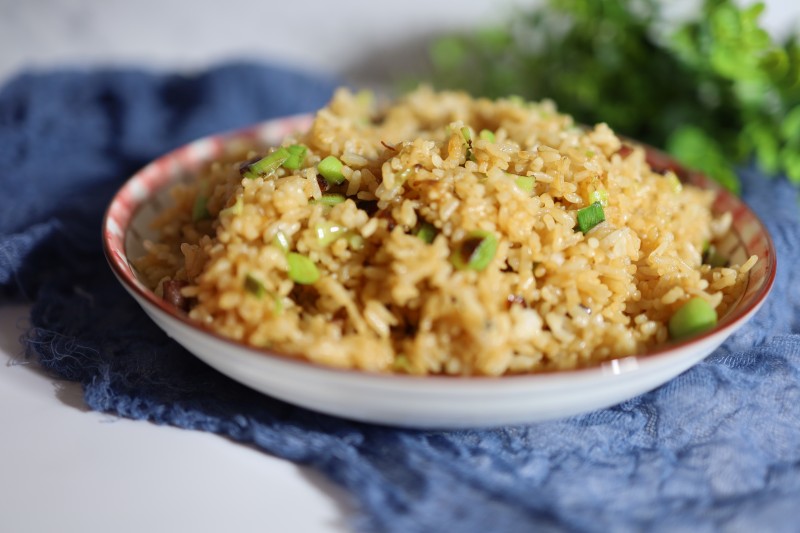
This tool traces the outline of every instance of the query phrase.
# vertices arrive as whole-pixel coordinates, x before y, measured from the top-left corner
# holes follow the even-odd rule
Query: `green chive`
[[[261,299],[266,295],[267,291],[263,283],[254,276],[248,273],[245,278],[244,285],[245,290],[256,297],[256,298]]]
[[[683,187],[681,181],[675,173],[670,172],[666,176],[669,181],[671,186],[673,190],[676,194],[681,192]]]
[[[210,214],[207,208],[208,197],[203,194],[198,194],[195,199],[192,210],[192,220],[196,222],[202,220],[210,218]]]
[[[601,222],[605,220],[605,216],[602,205],[598,200],[588,207],[578,210],[577,215],[577,228],[585,234]]]
[[[524,192],[529,194],[533,192],[535,184],[535,178],[532,176],[515,176],[515,183],[518,188]]]
[[[342,172],[343,166],[342,162],[335,156],[331,155],[319,162],[317,167],[319,172],[329,183],[336,184],[341,184],[345,179],[345,178]]]
[[[460,130],[461,133],[463,138],[464,138],[465,142],[469,143],[471,140],[471,131],[469,127],[465,126],[463,126]]]
[[[671,339],[681,339],[692,336],[712,328],[716,325],[718,316],[715,309],[705,300],[699,297],[694,297],[683,304],[673,315],[670,319],[668,326]]]
[[[355,250],[360,250],[364,248],[365,244],[365,240],[362,235],[354,232],[347,233],[347,240],[351,247]]]
[[[719,253],[717,249],[713,244],[709,244],[704,250],[702,260],[704,264],[708,264],[712,267],[725,267],[729,265],[729,262],[727,258]]]
[[[315,230],[318,242],[322,247],[327,246],[347,233],[347,228],[328,221],[324,221],[317,224]]]
[[[268,175],[276,171],[291,155],[286,148],[279,148],[274,152],[252,163],[246,165],[240,168],[240,172],[243,177],[250,179],[254,179],[258,177]]]
[[[416,232],[415,235],[427,244],[432,243],[437,233],[436,227],[427,222],[422,222]]]
[[[322,195],[319,199],[313,199],[309,202],[312,204],[320,204],[330,206],[336,205],[344,202],[346,199],[343,194],[333,193],[327,193]]]
[[[221,210],[220,213],[221,214],[240,215],[243,211],[243,201],[242,197],[238,197],[234,205],[228,207]]]
[[[306,285],[315,283],[319,279],[320,275],[319,271],[317,267],[309,257],[293,252],[287,253],[287,260],[289,269],[288,272],[290,278],[297,283]]]
[[[494,143],[496,139],[494,132],[491,131],[487,129],[484,129],[480,131],[479,136],[480,139],[488,141],[492,143]]]
[[[270,295],[274,301],[273,312],[277,316],[283,312],[283,303],[280,297],[267,290],[261,281],[251,274],[248,273],[245,278],[244,286],[245,290],[260,300],[266,295]]]
[[[608,191],[604,189],[595,189],[590,195],[590,202],[595,203],[599,202],[603,206],[607,206],[608,202]]]
[[[495,255],[498,245],[498,241],[496,237],[493,233],[482,230],[476,230],[469,233],[458,249],[450,257],[451,262],[457,269],[462,270],[467,269],[481,271],[488,267]]]
[[[296,144],[288,147],[286,149],[290,156],[283,162],[282,166],[287,169],[292,170],[296,170],[300,168],[305,160],[308,148],[303,145]]]
[[[411,373],[411,365],[409,360],[406,355],[401,354],[395,357],[393,364],[393,370],[407,373]]]
[[[291,246],[288,238],[282,231],[278,231],[275,236],[272,244],[278,248],[284,253],[288,253]]]

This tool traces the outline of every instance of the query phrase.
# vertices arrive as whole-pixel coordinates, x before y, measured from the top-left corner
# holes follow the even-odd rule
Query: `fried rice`
[[[228,338],[326,365],[380,372],[494,376],[584,367],[612,358],[646,352],[670,341],[669,320],[689,299],[702,298],[722,317],[742,292],[755,256],[735,266],[704,264],[704,250],[730,230],[731,214],[711,215],[714,192],[682,184],[672,172],[656,172],[647,165],[644,148],[621,139],[605,124],[582,128],[550,102],[530,103],[514,98],[488,100],[422,87],[391,104],[379,105],[369,93],[339,89],[306,132],[286,138],[280,147],[257,149],[210,165],[194,179],[172,188],[173,203],[154,220],[160,238],[146,244],[147,254],[134,265],[152,289],[185,310],[190,318]],[[295,158],[276,157],[263,169],[265,158],[281,150]]]

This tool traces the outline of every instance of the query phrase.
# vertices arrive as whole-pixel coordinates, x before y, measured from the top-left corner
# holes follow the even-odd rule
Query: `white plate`
[[[716,328],[688,341],[673,344],[647,354],[612,360],[592,368],[551,373],[493,378],[386,375],[330,368],[271,351],[247,346],[211,332],[161,300],[140,281],[127,258],[142,255],[141,240],[152,236],[147,224],[164,203],[170,185],[189,176],[206,163],[243,144],[275,144],[288,133],[308,127],[311,116],[296,116],[268,121],[247,130],[204,138],[159,158],[131,178],[113,198],[103,222],[104,250],[115,275],[157,325],[193,354],[221,372],[246,385],[271,396],[321,412],[367,422],[421,428],[461,428],[526,423],[577,414],[607,407],[658,387],[703,359],[756,313],[772,287],[776,266],[775,248],[763,224],[738,198],[720,190],[713,210],[732,212],[734,220],[730,234],[723,241],[721,251],[737,263],[755,253],[761,259],[749,274],[748,286],[739,301],[719,322]],[[652,149],[647,156],[655,167],[669,167],[679,171],[683,178],[704,187],[716,187],[701,175],[686,173],[665,155]]]

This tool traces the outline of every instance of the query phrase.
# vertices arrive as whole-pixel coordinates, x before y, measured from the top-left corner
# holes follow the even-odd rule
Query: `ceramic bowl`
[[[740,265],[753,253],[761,259],[750,272],[746,289],[736,305],[719,320],[717,327],[689,340],[665,346],[645,354],[614,359],[591,368],[541,374],[500,377],[454,377],[386,375],[326,367],[264,349],[255,348],[224,337],[201,326],[159,298],[141,282],[129,259],[143,255],[142,241],[155,236],[147,224],[167,201],[167,190],[178,181],[188,179],[206,163],[244,145],[278,143],[283,136],[309,127],[311,116],[294,116],[271,120],[245,130],[203,138],[159,158],[131,177],[114,197],[104,218],[102,232],[105,252],[111,268],[123,286],[160,327],[187,350],[222,373],[265,394],[306,408],[361,421],[418,428],[465,428],[527,423],[578,414],[607,407],[658,387],[702,360],[756,313],[770,291],[776,271],[775,249],[764,225],[750,209],[736,197],[720,189],[713,208],[715,212],[731,211],[733,218],[732,228],[719,247],[721,252]],[[654,150],[647,154],[655,168],[673,168],[686,180],[707,188],[718,188],[702,175],[684,172],[672,159]]]

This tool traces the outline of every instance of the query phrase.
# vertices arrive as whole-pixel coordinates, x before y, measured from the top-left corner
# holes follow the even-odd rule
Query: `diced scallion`
[[[518,188],[524,192],[529,194],[533,192],[535,184],[535,178],[532,176],[515,176],[515,183]]]
[[[211,217],[207,208],[208,196],[199,192],[195,199],[192,210],[192,220],[196,222],[197,221],[209,218]]]
[[[603,206],[608,206],[608,191],[604,189],[600,188],[593,191],[590,195],[590,202],[594,203],[599,202]]]
[[[427,222],[422,222],[417,229],[415,234],[419,238],[424,242],[428,244],[432,243],[437,233],[436,227]]]
[[[327,246],[347,233],[348,229],[346,227],[327,221],[322,221],[317,224],[315,230],[319,244],[322,246]]]
[[[322,195],[319,199],[312,199],[311,202],[313,204],[321,204],[331,206],[343,203],[346,199],[342,194],[334,193],[327,193]]]
[[[457,269],[462,270],[467,269],[481,271],[488,267],[495,255],[497,250],[498,244],[497,238],[493,233],[483,230],[476,230],[469,233],[458,249],[452,253],[450,259],[452,263]]]
[[[471,131],[469,127],[465,126],[463,126],[460,131],[465,141],[465,142],[469,143],[471,140]]]
[[[318,163],[317,168],[319,172],[329,183],[336,184],[341,184],[345,179],[343,172],[343,164],[337,157],[330,155],[325,158]]]
[[[598,200],[588,207],[578,210],[577,215],[577,228],[585,234],[597,225],[605,220],[605,216],[602,205]]]
[[[278,150],[254,162],[244,166],[240,170],[242,176],[249,179],[254,179],[261,176],[265,176],[274,172],[290,158],[291,154],[286,148],[279,148]]]
[[[266,295],[267,291],[265,287],[261,281],[251,274],[247,274],[244,283],[244,287],[246,291],[254,296],[259,299],[263,298]]]
[[[715,309],[705,299],[698,297],[694,297],[683,304],[673,315],[670,319],[668,326],[670,337],[673,339],[683,339],[697,334],[712,328],[716,325],[718,316]]]
[[[487,129],[484,129],[480,131],[479,136],[480,139],[485,140],[489,142],[494,143],[496,139],[494,132],[491,131]]]
[[[680,180],[677,175],[673,172],[668,172],[666,176],[673,190],[676,194],[681,192],[683,188],[682,184]]]
[[[278,231],[273,239],[273,245],[280,249],[282,252],[287,253],[291,246],[290,242],[288,238],[284,232]]]
[[[289,157],[283,162],[282,166],[287,169],[292,170],[296,170],[300,168],[305,160],[307,152],[307,146],[296,144],[286,147],[287,152],[289,153]]]
[[[233,205],[223,209],[220,212],[220,214],[224,214],[237,215],[241,214],[243,211],[243,200],[241,196],[237,197],[236,201]]]
[[[310,258],[295,252],[291,252],[287,254],[288,270],[288,274],[291,279],[297,283],[302,284],[313,284],[319,279],[320,275],[318,268]]]

